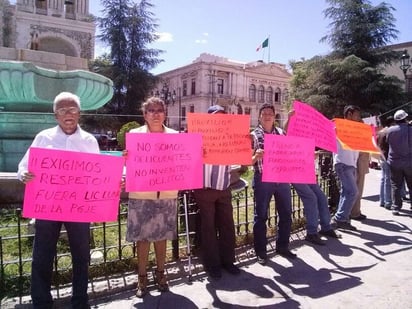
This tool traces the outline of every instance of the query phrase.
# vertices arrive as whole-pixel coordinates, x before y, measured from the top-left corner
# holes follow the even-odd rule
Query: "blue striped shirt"
[[[230,166],[226,165],[216,165],[204,164],[204,188],[207,188],[219,190],[223,190],[227,189],[230,185]]]

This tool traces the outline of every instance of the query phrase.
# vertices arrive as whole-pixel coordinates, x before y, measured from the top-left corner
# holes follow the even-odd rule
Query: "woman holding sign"
[[[136,296],[141,298],[147,294],[147,270],[150,242],[154,243],[157,268],[155,272],[155,282],[159,290],[162,292],[168,291],[168,286],[167,279],[164,272],[166,256],[166,244],[167,240],[176,239],[177,235],[176,221],[177,209],[177,197],[178,191],[155,191],[153,192],[129,192],[128,216],[126,241],[137,242],[138,270],[138,283]],[[164,123],[166,118],[164,101],[156,97],[151,97],[142,104],[142,110],[146,124],[136,129],[132,129],[129,133],[178,133],[178,132],[165,126]]]

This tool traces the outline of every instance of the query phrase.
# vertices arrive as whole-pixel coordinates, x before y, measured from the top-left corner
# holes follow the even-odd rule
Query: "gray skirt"
[[[142,241],[148,241],[153,242],[161,240],[172,240],[177,238],[177,200],[173,199],[151,200],[129,199],[127,225],[126,240],[131,242]]]

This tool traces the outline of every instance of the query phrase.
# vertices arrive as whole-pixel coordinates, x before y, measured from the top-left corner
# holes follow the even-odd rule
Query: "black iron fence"
[[[0,299],[7,297],[19,297],[29,294],[32,246],[34,231],[33,221],[21,217],[21,210],[17,208],[1,209],[0,230]],[[117,222],[91,224],[91,259],[89,271],[89,276],[91,280],[98,278],[132,271],[136,269],[136,252],[135,244],[126,241],[125,237],[127,217],[127,201],[121,201]],[[178,239],[168,244],[167,253],[167,258],[169,262],[186,256],[188,245],[192,252],[196,252],[199,241],[197,237],[198,217],[198,210],[191,190],[179,193],[178,204]],[[243,188],[232,192],[233,213],[238,246],[252,242],[254,198],[252,189],[248,185]],[[71,258],[67,239],[63,230],[58,244],[54,267],[53,286],[57,293],[56,298],[60,298],[60,289],[71,284]],[[318,182],[328,197],[331,211],[336,207],[339,192],[337,180],[332,170],[330,156],[327,152],[319,156],[318,171]],[[303,206],[296,193],[292,189],[292,211],[293,229],[295,231],[304,228]],[[276,235],[277,217],[273,201],[269,210],[268,229],[269,236]],[[150,252],[150,259],[153,264],[154,258],[154,252]],[[185,198],[188,220],[185,217],[185,203]]]

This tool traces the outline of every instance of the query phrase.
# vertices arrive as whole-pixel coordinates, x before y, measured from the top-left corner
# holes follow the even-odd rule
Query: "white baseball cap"
[[[394,119],[397,121],[403,120],[408,117],[408,114],[403,110],[399,110],[397,111],[396,111],[394,115]]]

